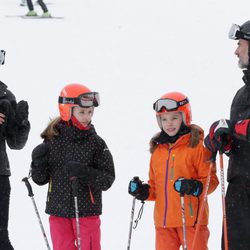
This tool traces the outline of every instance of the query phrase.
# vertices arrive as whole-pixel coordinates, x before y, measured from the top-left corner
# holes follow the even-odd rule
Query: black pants
[[[9,208],[10,190],[10,186],[9,177],[7,176],[0,176],[0,249],[3,250],[14,250],[9,240],[8,231]]]
[[[226,199],[226,210],[228,238],[228,250],[250,250],[250,188],[249,186],[236,183],[236,184],[229,183],[227,190]],[[222,249],[224,250],[224,244],[223,233],[222,236]]]
[[[38,0],[38,3],[41,7],[43,11],[44,12],[48,12],[48,11],[47,7],[43,1],[44,0]],[[34,10],[34,6],[33,5],[32,0],[27,0],[27,4],[30,11]]]

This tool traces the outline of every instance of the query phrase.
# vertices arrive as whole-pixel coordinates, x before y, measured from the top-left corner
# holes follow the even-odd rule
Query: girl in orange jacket
[[[154,103],[157,121],[161,131],[150,140],[150,149],[151,155],[148,184],[144,184],[140,181],[130,181],[129,186],[129,193],[140,200],[150,200],[155,201],[154,216],[154,220],[156,232],[156,250],[179,250],[180,246],[184,247],[182,213],[181,201],[180,194],[184,195],[185,227],[187,249],[191,249],[192,244],[194,237],[197,221],[203,195],[205,191],[205,186],[208,175],[211,154],[203,147],[203,130],[196,125],[191,124],[191,109],[188,98],[180,92],[171,92],[164,95]],[[204,211],[200,220],[200,225],[195,246],[193,250],[208,250],[207,244],[209,236],[208,221],[208,204],[206,202]],[[213,192],[216,188],[218,184],[218,180],[215,165],[212,170],[208,194]]]

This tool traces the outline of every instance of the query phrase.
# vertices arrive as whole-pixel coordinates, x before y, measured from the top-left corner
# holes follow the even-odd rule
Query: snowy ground
[[[10,216],[10,236],[16,250],[39,250],[46,249],[30,198],[21,179],[28,174],[31,150],[40,142],[39,134],[46,126],[50,117],[58,116],[57,105],[57,98],[61,88],[67,83],[80,82],[101,93],[101,106],[96,110],[94,121],[97,131],[106,141],[114,157],[117,178],[112,188],[104,194],[102,225],[102,245],[104,250],[126,249],[132,199],[127,193],[128,181],[135,175],[139,175],[142,179],[147,180],[149,156],[148,141],[158,130],[152,107],[154,101],[166,92],[176,90],[186,93],[190,98],[193,114],[193,122],[202,126],[207,134],[209,126],[214,120],[224,117],[228,117],[231,101],[237,89],[242,86],[241,72],[237,67],[237,59],[233,54],[237,43],[227,38],[228,30],[232,23],[242,23],[249,18],[249,1],[243,0],[209,0],[205,1],[191,0],[187,1],[163,0],[50,0],[48,7],[52,15],[65,17],[64,19],[38,20],[26,20],[19,18],[10,18],[5,15],[18,15],[26,13],[28,9],[19,6],[20,0],[0,0],[0,29],[1,33],[0,48],[7,50],[6,63],[0,70],[0,80],[6,83],[15,94],[18,100],[25,99],[30,103],[30,119],[32,128],[27,146],[21,151],[9,151],[12,173],[12,190]],[[154,250],[153,203],[146,203],[143,217],[137,229],[133,232],[131,249]],[[220,250],[221,220],[221,196],[220,187],[209,197],[210,211],[210,226],[211,234],[209,242],[209,250]],[[37,187],[32,182],[36,201],[49,238],[48,217],[44,212],[47,187]],[[39,6],[35,6],[36,10],[41,13]]]

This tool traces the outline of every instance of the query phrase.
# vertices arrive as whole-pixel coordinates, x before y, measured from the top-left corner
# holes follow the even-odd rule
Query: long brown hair
[[[191,123],[190,128],[191,136],[189,141],[189,145],[188,146],[192,148],[196,147],[198,145],[200,138],[200,134],[202,130],[199,126],[192,124]],[[157,134],[152,137],[149,143],[150,148],[149,149],[150,153],[152,154],[154,152],[158,145],[156,142],[156,139],[159,138],[160,134],[160,132],[157,133]]]
[[[56,126],[60,121],[61,123],[61,118],[59,117],[57,117],[53,119],[50,119],[50,121],[48,125],[42,133],[40,134],[41,138],[45,139],[46,140],[52,139],[55,136],[59,135],[59,133],[57,129],[56,130]]]

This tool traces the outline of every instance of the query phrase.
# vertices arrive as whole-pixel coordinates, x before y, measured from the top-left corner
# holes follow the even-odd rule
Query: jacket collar
[[[7,85],[0,81],[0,97],[2,97],[6,96],[7,92]]]
[[[243,74],[244,74],[243,78],[242,78],[245,84],[249,87],[250,87],[250,71],[248,68],[247,70],[243,70]]]
[[[174,136],[170,136],[165,132],[164,132],[163,128],[162,131],[160,133],[159,137],[155,139],[155,141],[157,144],[174,143],[182,136],[186,134],[190,133],[190,128],[184,125],[184,123],[183,122],[178,133]]]
[[[90,125],[88,130],[81,130],[78,128],[74,126],[68,126],[65,122],[61,122],[57,124],[57,128],[61,136],[62,136],[74,139],[75,140],[80,140],[91,135],[96,134],[96,132],[94,127],[92,124]]]
[[[202,128],[197,125],[193,124],[192,124],[190,128],[191,130],[190,132],[190,129],[188,133],[186,133],[182,134],[174,143],[170,143],[169,145],[169,142],[160,141],[157,139],[154,141],[158,144],[162,144],[164,147],[169,148],[177,147],[184,144],[187,145],[189,145],[191,136],[192,136],[192,132],[191,131],[196,130],[198,130],[199,134],[199,140],[204,140],[204,132]]]

